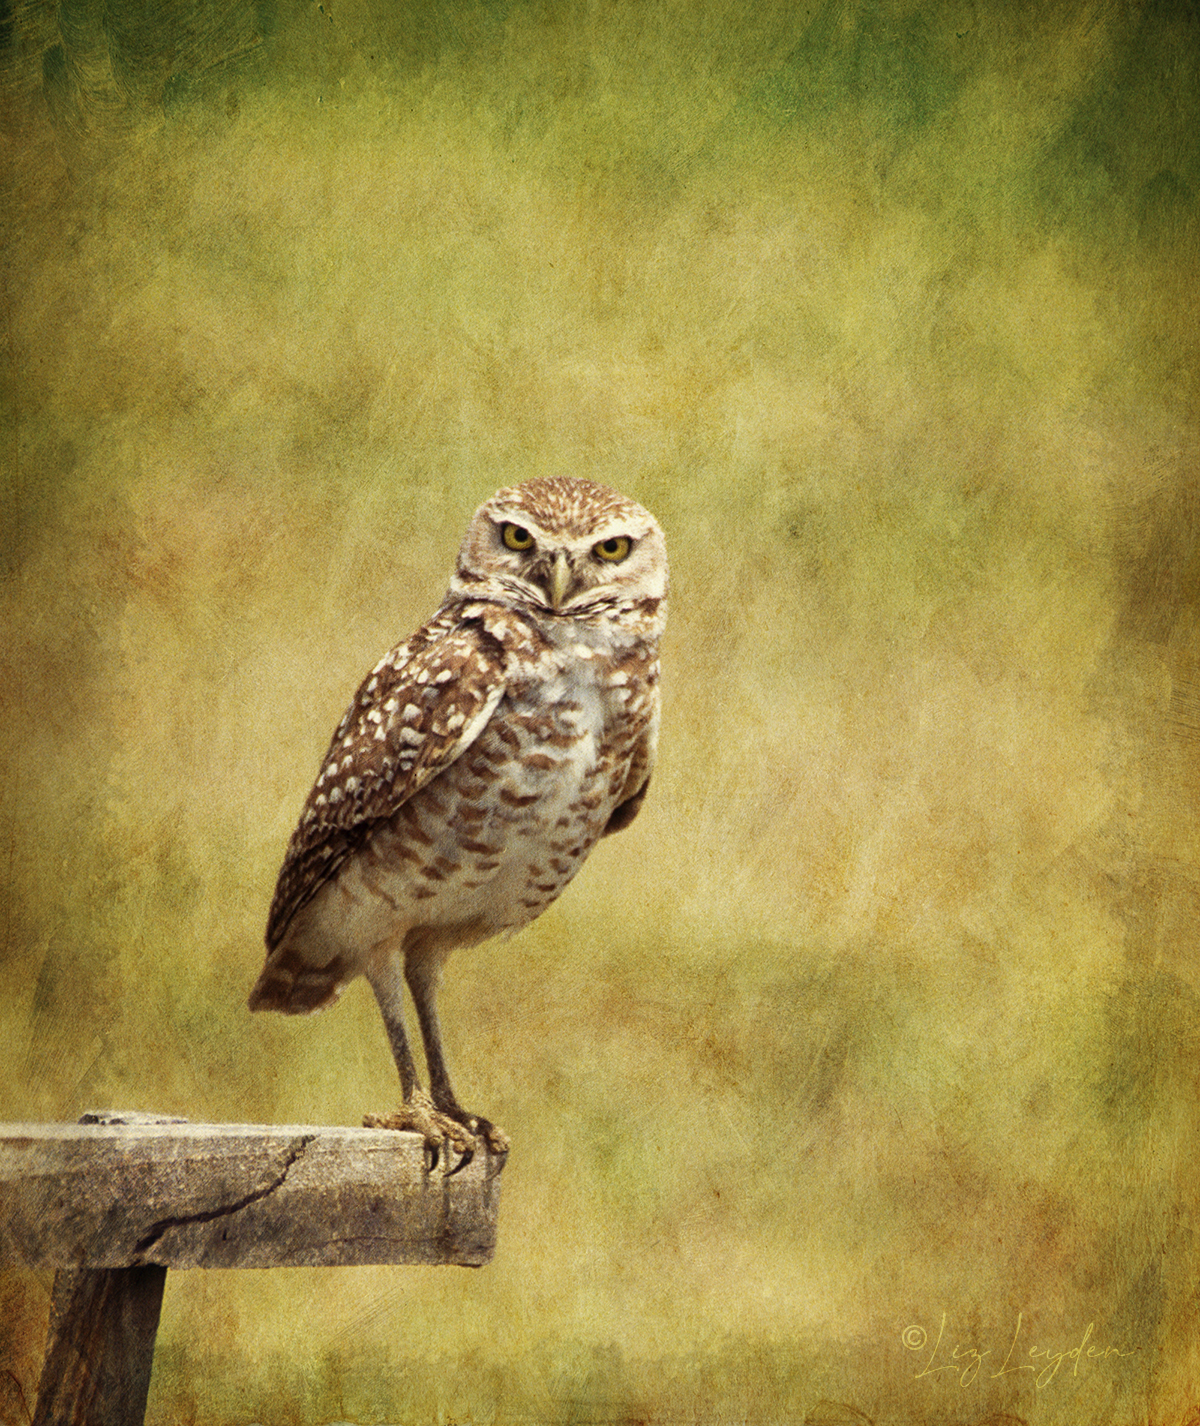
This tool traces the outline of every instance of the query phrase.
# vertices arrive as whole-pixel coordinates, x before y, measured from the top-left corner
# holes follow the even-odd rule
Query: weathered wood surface
[[[134,1426],[144,1418],[152,1367],[155,1341],[167,1271],[165,1267],[146,1266],[111,1270],[59,1269],[55,1278],[47,1351],[31,1426]]]
[[[441,1164],[430,1172],[422,1139],[413,1133],[342,1127],[166,1123],[118,1124],[0,1124],[0,1266],[110,1269],[156,1265],[172,1269],[377,1264],[485,1264],[494,1253],[499,1193],[498,1162],[481,1153],[460,1172],[447,1176]]]

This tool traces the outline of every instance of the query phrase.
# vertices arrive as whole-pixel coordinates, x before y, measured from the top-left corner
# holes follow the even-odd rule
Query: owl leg
[[[458,1168],[469,1162],[477,1142],[461,1120],[438,1109],[434,1102],[418,1083],[403,1016],[403,983],[397,957],[389,958],[383,969],[368,971],[368,978],[377,999],[400,1078],[403,1102],[400,1110],[384,1115],[365,1114],[363,1121],[365,1127],[415,1131],[423,1135],[430,1153],[430,1169],[435,1168],[443,1145],[452,1145],[464,1156]]]
[[[408,1102],[417,1086],[415,1064],[408,1042],[403,1013],[403,999],[401,979],[395,971],[399,968],[392,964],[393,975],[374,974],[369,977],[384,1022],[393,1056],[400,1077],[403,1099]]]
[[[409,954],[405,962],[405,977],[414,1001],[424,1046],[433,1104],[443,1114],[463,1125],[474,1135],[482,1139],[491,1154],[507,1155],[510,1143],[504,1132],[487,1119],[464,1110],[457,1100],[450,1082],[442,1048],[440,1027],[436,1010],[436,996],[444,957],[430,954],[423,955]]]

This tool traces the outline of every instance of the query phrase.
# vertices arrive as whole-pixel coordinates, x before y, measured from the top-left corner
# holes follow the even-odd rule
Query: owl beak
[[[572,583],[572,571],[565,552],[560,550],[556,553],[550,570],[549,591],[551,607],[556,613],[560,610]]]

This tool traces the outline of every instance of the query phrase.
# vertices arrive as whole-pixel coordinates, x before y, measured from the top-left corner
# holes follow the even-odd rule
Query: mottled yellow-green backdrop
[[[171,1274],[150,1395],[150,1422],[1027,1422],[1034,1426],[1195,1425],[1200,1398],[1200,19],[1191,0],[1100,3],[399,0],[8,0],[0,17],[5,246],[0,859],[3,881],[0,1115],[67,1119],[104,1104],[218,1120],[347,1123],[392,1103],[395,1071],[365,985],[315,1021],[247,1013],[276,867],[330,731],[363,671],[437,606],[468,513],[500,484],[561,471],[615,484],[659,515],[674,561],[661,760],[647,808],[529,931],[451,960],[443,1003],[462,1096],[511,1132],[497,1256],[491,1267]],[[0,1422],[26,1422],[47,1322],[48,1275],[0,1277]]]

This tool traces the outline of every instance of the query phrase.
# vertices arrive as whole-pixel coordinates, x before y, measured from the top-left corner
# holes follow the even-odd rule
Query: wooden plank
[[[151,1375],[155,1341],[167,1271],[165,1267],[145,1266],[111,1270],[59,1269],[55,1278],[47,1349],[31,1426],[134,1426],[143,1420]]]
[[[0,1266],[113,1268],[139,1267],[212,1268],[382,1264],[485,1264],[494,1255],[501,1161],[480,1153],[460,1172],[429,1171],[423,1140],[416,1134],[359,1128],[154,1122],[115,1124],[0,1124]]]

